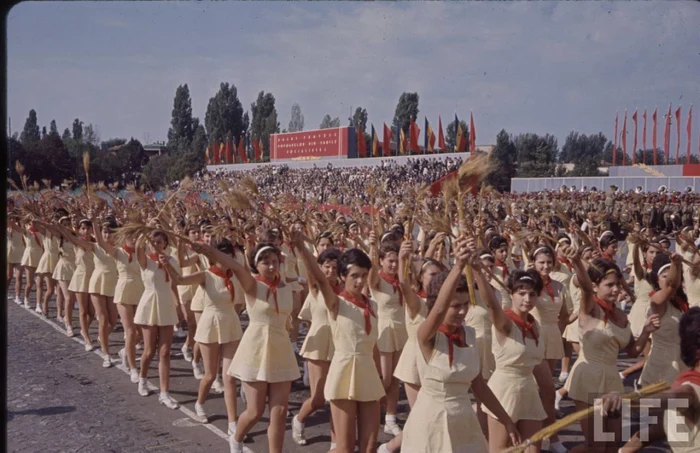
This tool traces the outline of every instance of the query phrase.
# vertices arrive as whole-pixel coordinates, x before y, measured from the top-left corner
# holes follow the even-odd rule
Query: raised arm
[[[671,257],[671,265],[668,276],[666,280],[666,286],[662,287],[658,292],[657,290],[650,299],[650,303],[658,305],[662,305],[666,304],[681,286],[682,266],[682,258],[679,254],[675,253]]]
[[[55,225],[62,233],[64,239],[85,250],[92,252],[94,245],[92,242],[84,240],[75,235],[71,230],[59,225]]]
[[[116,256],[116,248],[103,239],[101,232],[101,226],[97,220],[94,217],[93,213],[89,211],[88,215],[92,223],[93,229],[93,234],[96,239],[98,245],[108,254],[112,256]]]
[[[145,250],[146,235],[140,235],[137,239],[135,246],[137,261],[139,263],[141,270],[145,270],[147,266],[147,261]]]
[[[644,279],[645,273],[644,269],[641,264],[639,256],[639,243],[635,242],[633,245],[633,266],[634,274],[637,280],[640,281]]]
[[[249,295],[254,296],[256,293],[257,284],[255,279],[246,268],[239,264],[232,256],[225,254],[206,244],[196,244],[192,246],[195,252],[204,254],[224,267],[231,270],[239,281],[244,291]]]
[[[379,266],[379,262],[373,264],[372,268],[370,271],[368,277],[368,286],[375,290],[379,288],[379,276],[378,272]],[[378,250],[377,237],[372,230],[369,235],[370,253],[370,257],[378,256]]]
[[[196,255],[190,256],[186,256],[185,247],[185,241],[178,241],[177,251],[178,259],[178,263],[181,268],[189,267],[195,264],[199,261],[199,257]]]
[[[176,286],[185,286],[197,284],[203,285],[205,281],[205,276],[204,272],[198,272],[184,276],[179,273],[171,263],[168,255],[162,254],[159,257],[160,263],[165,267],[170,277]]]
[[[407,277],[406,271],[407,263],[410,267],[413,251],[413,245],[411,240],[407,240],[402,243],[399,255],[398,275],[402,293],[403,293],[409,312],[410,319],[412,320],[420,313],[421,307],[421,302],[411,286],[410,278]]]
[[[580,252],[581,249],[576,249],[571,246],[564,246],[566,247],[563,252],[565,255],[571,262],[575,272],[576,282],[577,286],[581,289],[581,296],[579,314],[584,313],[587,315],[593,311],[596,305],[593,299],[594,295],[593,284],[581,259]]]
[[[473,261],[472,267],[476,270],[473,273],[474,279],[479,289],[480,296],[486,304],[492,320],[493,324],[497,331],[507,336],[510,332],[512,326],[512,322],[508,316],[504,313],[502,306],[498,299],[492,286],[486,280],[483,274],[483,268],[480,261],[477,256]]]
[[[323,272],[309,250],[304,246],[302,234],[294,230],[291,235],[291,240],[293,245],[298,251],[307,268],[308,274],[310,281],[316,281],[323,297],[327,308],[333,320],[336,318],[338,311],[338,298]]]

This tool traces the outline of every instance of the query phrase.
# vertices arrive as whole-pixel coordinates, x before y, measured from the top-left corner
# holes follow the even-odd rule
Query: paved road
[[[206,406],[212,422],[206,426],[192,420],[199,381],[193,377],[190,364],[183,359],[179,349],[183,340],[177,340],[173,348],[171,395],[181,403],[181,410],[170,410],[158,404],[157,393],[145,398],[138,395],[136,385],[131,383],[118,358],[114,356],[115,367],[103,370],[100,351],[84,352],[82,340],[78,334],[78,311],[73,312],[76,337],[70,339],[56,321],[55,307],[51,307],[48,320],[8,300],[7,317],[8,358],[7,409],[8,452],[41,452],[45,451],[68,452],[227,452],[225,408],[222,395],[210,394]],[[294,453],[318,453],[327,451],[329,444],[329,409],[312,416],[307,422],[308,446],[298,447],[291,439],[291,419],[288,420],[284,451]],[[264,417],[250,434],[251,441],[246,445],[257,453],[267,452],[266,433],[268,419]],[[290,402],[290,410],[296,413],[309,392],[300,382],[294,382]],[[574,425],[561,433],[561,439],[569,448],[582,440],[580,426]],[[123,331],[113,333],[110,339],[115,353],[123,346]],[[149,383],[157,384],[157,361],[153,362],[149,374]],[[405,422],[407,404],[403,398],[398,422]],[[561,403],[565,415],[574,409],[570,400]],[[97,323],[93,322],[91,337],[97,340]],[[620,363],[621,370],[632,361],[622,359]],[[389,441],[389,436],[380,432],[380,441]],[[239,411],[245,407],[239,398]]]

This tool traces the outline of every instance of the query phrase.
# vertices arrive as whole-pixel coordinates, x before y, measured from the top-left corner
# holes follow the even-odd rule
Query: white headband
[[[569,243],[571,242],[569,238],[565,237],[560,238],[558,241],[557,240],[558,244],[561,244],[563,242],[569,242]]]
[[[660,268],[657,273],[657,276],[660,276],[662,272],[671,267],[672,263],[667,263]]]
[[[608,235],[613,235],[614,237],[614,233],[613,232],[608,230],[608,231],[603,232],[601,236],[599,237],[598,241],[600,242],[604,237]]]
[[[495,260],[495,259],[492,254],[486,253],[484,254],[483,254],[478,258],[483,259],[490,259]]]
[[[534,284],[534,280],[530,277],[526,275],[521,277],[516,281],[526,281],[533,282]]]
[[[259,258],[262,253],[269,250],[274,250],[274,247],[270,246],[263,246],[255,255],[254,260],[254,264],[257,264]]]
[[[66,216],[61,217],[58,221],[58,223],[60,223],[65,220],[70,220],[70,217]]]
[[[380,243],[384,241],[384,240],[387,236],[392,234],[392,232],[390,231],[385,233],[381,236],[380,241]]]
[[[533,254],[533,258],[537,256],[537,254],[541,251],[547,251],[548,247],[544,246],[537,248]]]

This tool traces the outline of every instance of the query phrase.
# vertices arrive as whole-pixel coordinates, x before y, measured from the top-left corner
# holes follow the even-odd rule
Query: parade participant
[[[41,303],[39,313],[46,317],[48,314],[48,305],[55,292],[56,282],[53,278],[53,274],[56,265],[59,259],[59,238],[54,235],[51,231],[48,231],[42,227],[40,222],[35,221],[35,228],[41,235],[42,241],[43,253],[36,269],[36,292],[37,304]],[[60,306],[63,300],[62,295],[57,297],[58,315],[62,315],[63,307]],[[46,283],[46,292],[43,292],[43,283]],[[59,316],[59,321],[63,320]]]
[[[22,233],[19,222],[19,214],[15,209],[14,200],[8,198],[8,219],[6,231],[7,235],[7,287],[9,293],[9,285],[13,276],[15,280],[14,289],[14,302],[19,305],[22,304],[20,297],[22,285],[23,273],[21,262],[25,247]],[[10,298],[8,293],[8,299]]]
[[[191,308],[191,303],[197,287],[196,285],[178,285],[178,290],[181,303],[181,309],[184,311],[183,316],[186,320],[187,324],[187,335],[181,349],[184,359],[190,363],[193,359],[193,349],[195,346],[195,342],[194,338],[196,334],[197,322],[194,313]],[[197,271],[197,256],[184,241],[180,241],[177,248],[178,258],[178,262],[182,271],[182,277],[192,274]],[[193,242],[199,242],[200,238],[200,229],[195,225],[191,224],[184,227],[184,234]]]
[[[43,254],[43,236],[35,227],[34,221],[30,220],[26,223],[20,219],[20,226],[25,246],[21,262],[21,265],[25,272],[24,301],[25,308],[29,308],[29,296],[35,281],[35,275],[36,269]],[[37,298],[35,312],[40,313],[41,311],[40,302]]]
[[[472,328],[464,327],[464,320],[470,307],[467,284],[462,272],[472,256],[474,241],[461,238],[455,242],[455,266],[448,272],[444,272],[434,277],[428,286],[427,297],[428,315],[418,329],[417,338],[419,347],[418,358],[422,384],[417,399],[405,425],[401,447],[403,453],[434,451],[448,451],[456,453],[484,453],[489,450],[469,398],[470,391],[506,426],[512,443],[519,444],[521,439],[516,427],[487,385],[481,374],[475,334]]]
[[[170,356],[174,327],[178,322],[177,308],[178,300],[177,288],[168,273],[164,265],[173,259],[164,253],[170,243],[168,237],[163,231],[155,230],[150,234],[149,243],[150,252],[146,253],[145,244],[147,237],[142,235],[135,243],[136,257],[141,270],[141,275],[144,287],[144,291],[138,304],[134,317],[134,323],[142,328],[144,347],[141,357],[138,391],[141,396],[148,396],[149,392],[147,384],[148,369],[158,346],[158,369],[160,389],[159,403],[171,409],[177,409],[180,405],[169,396]]]
[[[491,238],[488,243],[489,249],[495,260],[494,274],[501,279],[501,281],[505,282],[509,280],[511,270],[507,267],[506,261],[508,257],[508,249],[509,245],[507,240],[503,236],[497,235]]]
[[[197,420],[202,423],[209,423],[209,418],[203,407],[210,389],[216,378],[221,357],[223,360],[223,366],[226,370],[230,365],[243,334],[238,316],[234,307],[236,300],[236,292],[233,281],[233,273],[216,260],[217,256],[210,256],[210,267],[206,270],[181,276],[169,262],[164,263],[166,268],[176,285],[181,286],[197,285],[201,287],[204,295],[202,313],[195,338],[199,344],[204,363],[205,374],[200,383],[195,409]],[[227,374],[224,379],[224,396],[230,432],[235,432],[237,420],[237,396],[235,379]],[[235,254],[233,244],[227,239],[221,239],[216,246],[216,251],[233,258]],[[208,248],[202,248],[200,252],[207,253]]]
[[[321,233],[317,236],[315,248],[317,255],[319,255],[328,249],[334,247],[334,242],[331,231],[325,231]]]

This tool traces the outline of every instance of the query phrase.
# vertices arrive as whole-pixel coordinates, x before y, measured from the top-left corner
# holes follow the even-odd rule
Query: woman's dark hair
[[[216,248],[217,250],[225,254],[232,256],[234,256],[234,246],[232,242],[228,239],[227,238],[223,238],[217,243]]]
[[[662,253],[658,253],[654,259],[651,266],[651,271],[647,273],[646,279],[656,291],[660,290],[659,281],[659,270],[664,266],[672,262],[668,254]],[[688,299],[683,289],[683,286],[681,282],[681,286],[676,290],[675,297],[669,302],[677,308],[681,310],[676,301],[676,297],[687,303]]]
[[[399,236],[403,237],[405,233],[405,229],[403,225],[398,223],[391,227],[390,231],[395,234]]]
[[[317,245],[320,243],[321,239],[327,239],[330,241],[331,245],[334,245],[334,240],[332,234],[332,232],[328,231],[324,231],[318,235],[316,239],[316,243]]]
[[[600,248],[604,250],[612,244],[617,243],[617,239],[614,234],[607,233],[609,234],[604,234],[603,236],[599,241]]]
[[[362,250],[355,248],[351,248],[342,253],[338,260],[338,274],[342,277],[347,276],[350,267],[355,266],[370,270],[372,269],[372,262],[368,255]]]
[[[266,243],[274,243],[276,239],[282,239],[282,236],[280,230],[275,228],[276,229],[267,229],[263,231],[260,235],[260,241]]]
[[[56,210],[56,214],[59,218],[63,217],[67,217],[69,216],[69,212],[64,208],[59,208]]]
[[[250,256],[249,264],[251,271],[256,274],[258,273],[257,268],[257,263],[261,260],[266,258],[271,254],[275,254],[281,261],[281,251],[271,243],[267,242],[259,242],[255,247],[252,252]],[[270,248],[261,253],[256,262],[256,256],[259,250],[265,247],[270,247]]]
[[[542,254],[549,256],[554,262],[555,258],[555,254],[552,248],[547,245],[543,244],[538,244],[534,249],[530,257],[533,262],[536,260],[536,256]]]
[[[599,257],[593,260],[587,271],[589,277],[594,284],[598,284],[608,275],[614,273],[618,279],[622,279],[622,274],[618,266],[614,263],[604,258]]]
[[[317,260],[318,265],[320,266],[329,261],[334,261],[338,262],[341,256],[341,252],[337,249],[333,248],[329,248],[323,251],[319,256]]]
[[[390,243],[397,243],[401,241],[402,236],[398,234],[394,231],[388,231],[383,234],[380,238],[380,244]]]
[[[426,305],[429,311],[433,308],[441,288],[449,274],[449,271],[444,271],[432,278],[426,290]],[[464,275],[460,275],[456,290],[457,293],[468,293],[469,289],[467,281]]]
[[[560,232],[557,236],[557,245],[561,244],[563,242],[567,242],[570,246],[572,242],[570,236],[563,232]]]
[[[488,257],[484,257],[492,260],[495,264],[495,258],[490,250],[486,248],[482,247],[475,249],[475,254],[480,260],[482,256],[487,255],[488,255]]]
[[[113,231],[119,227],[118,223],[114,220],[110,220],[102,223],[101,226],[102,229],[107,229],[111,231]]]
[[[493,252],[504,246],[508,247],[508,243],[507,241],[504,237],[500,235],[496,235],[489,240],[488,245],[489,250]]]
[[[427,269],[431,266],[436,266],[442,273],[446,270],[444,265],[438,261],[434,259],[430,258],[423,258],[421,261],[421,267],[419,273],[417,277],[418,290],[426,290],[427,293],[427,288],[422,288],[423,282],[422,284],[423,275],[426,269]]]
[[[185,235],[188,236],[192,231],[200,232],[200,228],[197,225],[193,224],[188,224],[184,229]]]
[[[683,314],[679,322],[680,352],[683,363],[691,369],[695,367],[700,359],[700,307],[693,307]]]
[[[516,270],[510,273],[507,283],[507,286],[511,295],[526,286],[531,286],[536,293],[540,294],[543,288],[543,282],[541,277],[537,271],[533,269],[527,270]]]
[[[79,227],[85,223],[88,228],[92,227],[92,221],[91,221],[88,219],[83,219],[79,221],[78,225]]]
[[[151,239],[153,239],[157,237],[162,237],[166,244],[166,246],[169,245],[169,240],[168,236],[164,231],[158,230],[153,230],[151,234]]]
[[[383,243],[379,249],[379,257],[380,259],[384,259],[388,254],[393,252],[394,253],[398,254],[400,250],[400,246],[397,243],[393,242],[386,242],[388,243]]]

